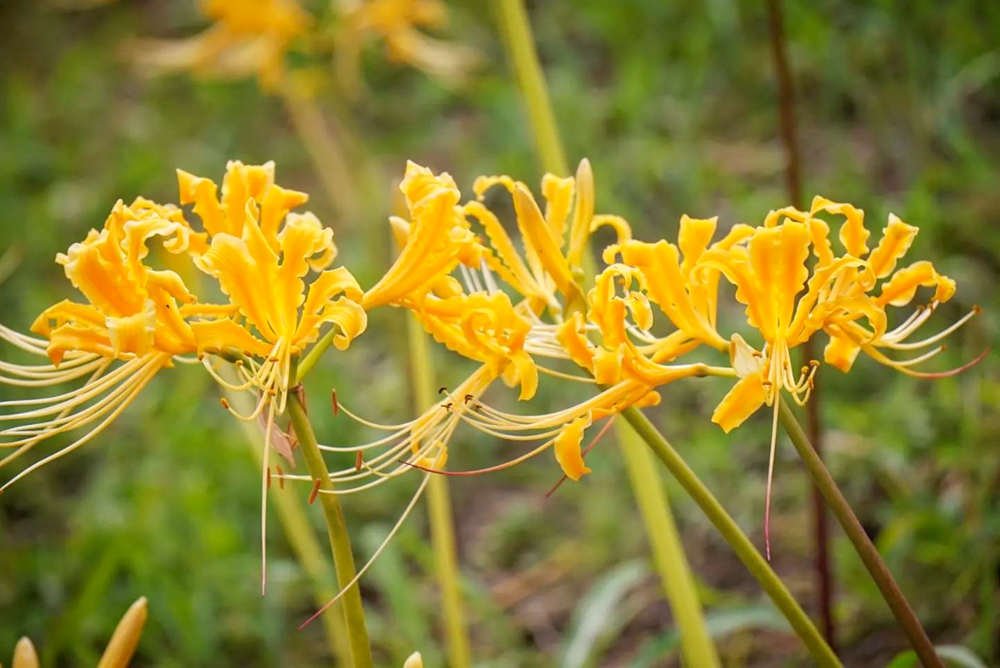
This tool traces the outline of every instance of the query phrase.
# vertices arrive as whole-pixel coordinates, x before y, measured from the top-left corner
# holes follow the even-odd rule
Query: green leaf
[[[638,559],[619,564],[601,576],[580,603],[574,612],[572,626],[561,663],[561,668],[582,668],[592,661],[595,648],[621,628],[633,614],[621,614],[620,608],[626,595],[649,574],[646,566]]]
[[[948,665],[958,668],[987,668],[986,664],[968,648],[958,645],[943,645],[934,647],[938,654]],[[917,657],[911,649],[897,655],[886,668],[910,668],[918,665]]]
[[[709,633],[713,640],[717,640],[728,635],[751,628],[784,631],[790,631],[787,621],[769,605],[756,605],[741,608],[709,612],[706,616],[706,625]],[[644,668],[662,665],[664,660],[680,647],[680,633],[676,630],[672,630],[647,645],[632,664],[632,668]]]

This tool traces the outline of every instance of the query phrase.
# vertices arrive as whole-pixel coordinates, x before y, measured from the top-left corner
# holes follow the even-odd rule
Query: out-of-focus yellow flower
[[[98,668],[127,668],[139,642],[148,614],[146,597],[140,597],[132,605],[119,622],[98,664]],[[15,647],[11,668],[37,668],[41,665],[33,643],[26,637],[22,637]]]
[[[252,419],[267,405],[282,413],[291,383],[291,360],[318,338],[322,325],[331,324],[338,329],[332,341],[341,351],[366,329],[367,320],[360,287],[346,268],[327,269],[337,256],[332,230],[324,226],[312,213],[291,213],[290,209],[305,202],[307,195],[281,188],[274,183],[274,163],[251,167],[238,162],[229,162],[219,199],[216,185],[209,180],[179,171],[181,203],[192,203],[211,239],[206,251],[194,257],[195,265],[217,280],[230,301],[229,307],[213,307],[200,313],[204,318],[191,324],[199,352],[244,357],[241,370],[245,377],[244,386],[225,384],[233,389],[257,388],[263,394]],[[306,290],[305,279],[310,270],[317,273]]]
[[[142,67],[155,71],[188,71],[207,75],[239,78],[255,75],[263,88],[270,90],[277,89],[286,77],[285,56],[292,43],[307,32],[313,18],[294,0],[200,0],[200,12],[213,21],[213,25],[198,35],[185,39],[171,41],[159,40],[145,40],[134,51],[134,56]]]
[[[118,201],[101,231],[92,230],[83,242],[72,245],[66,254],[58,254],[57,260],[74,286],[87,298],[88,303],[63,301],[45,310],[33,324],[32,331],[44,338],[28,337],[0,325],[0,337],[26,353],[48,357],[51,364],[29,365],[0,361],[0,383],[28,387],[47,387],[84,379],[83,385],[71,391],[44,398],[2,402],[1,407],[19,407],[18,413],[0,415],[0,420],[22,423],[0,432],[8,441],[1,446],[16,449],[0,461],[0,467],[19,457],[40,442],[58,434],[88,426],[89,431],[71,444],[30,466],[5,484],[5,488],[27,473],[83,445],[107,427],[122,412],[157,373],[184,355],[196,352],[196,341],[188,319],[196,299],[175,271],[151,269],[146,263],[150,242],[159,238],[167,252],[178,254],[196,252],[206,246],[204,236],[193,233],[177,207],[159,205],[139,197],[131,206]]]
[[[437,39],[422,32],[420,28],[442,28],[449,22],[446,4],[440,0],[338,0],[335,4],[340,12],[340,24],[338,28],[335,55],[338,73],[349,91],[357,88],[360,53],[366,42],[372,37],[384,40],[389,58],[396,62],[408,64],[445,81],[459,81],[479,61],[478,54],[471,48]]]
[[[404,663],[403,668],[424,668],[421,652],[416,651],[408,657]]]

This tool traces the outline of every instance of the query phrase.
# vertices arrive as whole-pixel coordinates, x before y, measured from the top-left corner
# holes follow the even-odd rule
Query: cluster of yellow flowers
[[[489,470],[447,472],[464,476],[512,466],[551,448],[565,475],[575,480],[588,472],[581,446],[586,429],[627,407],[658,404],[660,386],[691,376],[720,376],[737,380],[711,418],[729,432],[765,404],[777,408],[784,392],[800,405],[807,400],[819,362],[811,361],[796,375],[791,351],[821,331],[829,335],[824,361],[847,372],[860,352],[909,375],[936,377],[960,371],[925,373],[913,368],[943,350],[941,340],[976,314],[976,309],[942,331],[921,340],[911,340],[940,304],[952,298],[956,285],[925,260],[897,269],[918,231],[892,215],[877,246],[870,250],[862,210],[817,197],[807,212],[788,207],[769,212],[761,226],[735,225],[716,242],[717,219],[681,218],[677,243],[634,241],[628,222],[617,216],[595,214],[593,173],[585,159],[572,179],[546,175],[541,183],[544,211],[527,185],[506,176],[481,177],[474,182],[475,198],[466,202],[453,179],[410,162],[400,186],[409,217],[390,219],[401,253],[382,279],[365,292],[345,267],[329,269],[337,254],[332,231],[311,214],[293,212],[308,196],[276,185],[274,163],[252,166],[230,161],[220,190],[213,181],[178,170],[179,205],[190,205],[201,225],[193,225],[182,208],[139,199],[128,205],[118,202],[103,226],[56,258],[87,303],[63,301],[41,313],[31,329],[40,339],[0,326],[0,338],[25,352],[49,358],[38,366],[0,361],[0,382],[32,388],[83,380],[76,389],[43,398],[2,402],[1,421],[17,423],[0,432],[11,452],[0,461],[0,468],[54,435],[85,428],[79,439],[23,469],[2,487],[84,444],[109,425],[160,370],[178,363],[200,363],[227,390],[255,392],[255,409],[240,419],[261,421],[269,445],[289,393],[297,386],[295,363],[325,329],[341,351],[366,329],[368,311],[383,306],[406,308],[438,342],[479,366],[427,412],[404,424],[382,425],[363,419],[338,401],[335,408],[388,435],[356,446],[319,446],[327,451],[356,453],[357,465],[330,472],[335,494],[349,494],[376,486],[412,470],[443,474],[450,440],[461,423],[508,441],[538,443],[533,449]],[[541,375],[592,385],[593,395],[577,405],[540,415],[506,413],[485,403],[482,396],[497,378],[518,389],[521,401],[534,397]],[[212,279],[225,299],[217,303],[196,296],[176,271],[150,268],[150,247],[157,239],[163,251],[183,259]],[[722,279],[730,282],[762,344],[755,350],[737,331],[720,329],[718,299]],[[608,225],[618,238],[601,253],[606,267],[588,279],[588,243],[593,230]],[[911,305],[920,287],[933,288],[931,301],[891,330],[887,309]],[[486,203],[510,195],[521,248]],[[712,364],[690,357],[703,349],[729,352],[728,363]],[[842,218],[835,251],[828,218]],[[218,372],[225,363],[236,367],[237,383]],[[898,362],[888,351],[917,351],[917,355]],[[313,478],[279,471],[281,481]]]
[[[291,361],[315,340],[324,323],[337,326],[336,346],[343,349],[366,328],[367,316],[360,302],[363,291],[345,268],[327,269],[337,255],[332,231],[311,214],[289,212],[307,200],[306,194],[280,188],[274,181],[274,163],[253,167],[230,161],[220,192],[214,182],[179,171],[180,204],[193,204],[203,231],[196,231],[179,207],[137,199],[130,206],[118,201],[100,231],[94,230],[55,259],[88,303],[63,301],[45,310],[30,328],[40,339],[0,326],[0,337],[27,353],[47,357],[50,363],[27,365],[0,361],[0,382],[23,387],[54,386],[85,379],[76,389],[45,398],[2,402],[5,408],[24,408],[0,419],[19,423],[0,432],[13,451],[0,461],[2,467],[42,442],[67,431],[88,428],[85,434],[66,447],[26,468],[3,486],[84,444],[108,426],[159,371],[176,363],[201,363],[226,387],[256,390],[261,396],[250,420],[266,413],[269,423],[283,410],[290,385]],[[193,265],[218,281],[219,290],[230,298],[226,304],[199,301],[176,271],[148,267],[150,244],[157,239],[167,253],[186,257]],[[215,366],[221,360],[234,360],[243,380],[237,386],[218,376]],[[313,270],[308,292],[302,279]]]
[[[357,89],[360,51],[373,38],[383,40],[390,60],[411,65],[445,81],[460,79],[477,59],[474,50],[426,35],[418,28],[440,28],[448,22],[447,8],[441,0],[335,0],[330,4],[335,20],[331,31],[319,26],[316,18],[295,0],[199,0],[199,12],[213,23],[199,34],[176,40],[143,40],[132,56],[143,72],[186,71],[202,75],[227,78],[256,77],[263,90],[277,91],[289,80],[288,54],[296,47],[314,56],[332,55],[340,78],[348,93]]]

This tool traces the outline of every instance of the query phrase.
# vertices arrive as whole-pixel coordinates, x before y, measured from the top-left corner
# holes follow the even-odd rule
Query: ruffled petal
[[[556,459],[566,476],[575,481],[584,475],[591,472],[590,468],[586,466],[582,454],[581,446],[585,430],[591,425],[590,417],[581,417],[575,419],[561,430],[554,440],[554,453]]]

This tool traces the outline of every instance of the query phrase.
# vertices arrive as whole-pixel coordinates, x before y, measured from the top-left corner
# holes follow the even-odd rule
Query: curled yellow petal
[[[915,227],[907,224],[901,220],[894,214],[890,214],[887,227],[883,231],[883,236],[878,245],[868,258],[871,269],[876,278],[883,278],[892,273],[898,260],[903,257],[911,245],[919,230]]]
[[[525,241],[537,255],[538,260],[563,294],[569,294],[576,291],[571,272],[567,260],[557,246],[531,193],[522,184],[517,184],[514,193],[514,201],[518,224]]]
[[[565,475],[575,481],[592,470],[586,466],[582,455],[581,446],[585,430],[591,425],[590,417],[581,417],[573,420],[569,425],[565,426],[555,438],[554,443],[554,454]]]
[[[761,372],[756,372],[740,379],[727,394],[713,412],[712,421],[720,426],[727,433],[742,424],[745,420],[762,406],[766,399],[766,389],[763,383],[763,377]]]
[[[832,336],[824,350],[824,361],[832,366],[846,373],[850,370],[861,349],[855,342],[845,337],[837,336]]]
[[[903,306],[912,301],[918,287],[936,287],[934,300],[942,302],[949,300],[953,295],[956,288],[953,280],[937,273],[930,261],[917,261],[909,266],[896,272],[889,281],[882,286],[881,293],[875,302],[879,305],[889,304],[895,306]]]
[[[199,352],[221,353],[228,354],[240,354],[246,352],[259,357],[266,357],[271,353],[272,345],[255,337],[244,327],[230,319],[226,318],[221,320],[198,321],[192,322],[190,326]]]
[[[585,158],[580,161],[576,174],[576,199],[567,258],[570,267],[580,267],[591,230],[591,222],[594,215],[595,201],[593,172],[589,161]]]

